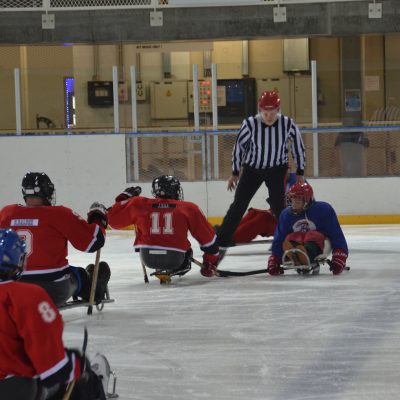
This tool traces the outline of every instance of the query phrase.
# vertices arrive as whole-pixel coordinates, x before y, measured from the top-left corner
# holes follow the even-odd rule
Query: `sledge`
[[[299,274],[307,275],[309,274],[314,275],[318,275],[320,271],[320,266],[326,263],[331,268],[331,261],[328,257],[331,252],[331,248],[330,241],[326,239],[324,243],[324,248],[323,253],[315,257],[312,263],[307,253],[304,249],[304,247],[300,248],[295,247],[287,250],[283,253],[282,260],[282,268],[285,270],[295,270]],[[351,269],[347,265],[344,269],[348,271]]]
[[[178,272],[169,273],[168,271],[158,270],[150,274],[150,276],[154,276],[159,279],[161,285],[167,285],[171,283],[172,279],[173,276],[177,276],[180,277],[189,272],[191,268],[190,267],[185,270],[177,271]]]
[[[245,246],[262,244],[272,244],[273,240],[273,238],[268,238],[270,239],[265,239],[253,240],[249,242],[237,243],[236,243],[226,247],[228,248],[238,247]]]
[[[94,305],[100,313],[103,309],[105,304],[115,302],[115,300],[110,298],[109,291],[107,287],[105,294],[105,298],[98,302],[92,305],[89,301],[77,300],[79,299],[68,301],[64,304],[58,307],[59,310],[63,310],[75,308],[80,307],[88,307],[88,308]]]

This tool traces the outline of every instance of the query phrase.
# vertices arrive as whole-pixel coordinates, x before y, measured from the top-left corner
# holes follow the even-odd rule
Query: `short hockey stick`
[[[88,338],[88,333],[86,325],[84,328],[84,338],[82,348],[82,355],[81,360],[83,363],[83,365],[81,365],[81,370],[84,371],[85,369],[86,357],[86,353]],[[76,380],[73,380],[68,384],[62,400],[69,400],[73,390],[75,386]]]
[[[218,268],[217,273],[219,273],[215,276],[225,277],[232,276],[245,276],[259,274],[263,273],[267,273],[267,269],[257,270],[242,272],[219,270]],[[201,268],[205,267],[201,262],[191,257],[191,261],[197,265]]]
[[[145,283],[149,283],[149,281],[147,273],[145,264],[141,261],[142,269],[143,269],[144,281]]]
[[[94,267],[91,285],[91,289],[90,293],[88,311],[87,310],[87,315],[91,315],[93,310],[93,306],[95,305],[95,295],[98,277],[99,269],[100,255],[101,249],[98,249],[96,252],[95,264]]]

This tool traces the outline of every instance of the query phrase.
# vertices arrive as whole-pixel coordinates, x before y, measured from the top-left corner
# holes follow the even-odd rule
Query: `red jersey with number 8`
[[[63,327],[63,322],[59,312],[47,293],[41,287],[31,284],[10,281],[0,282],[0,380],[12,376],[33,377],[39,375],[41,379],[45,379],[61,370],[68,362],[68,358],[65,352],[62,339]]]

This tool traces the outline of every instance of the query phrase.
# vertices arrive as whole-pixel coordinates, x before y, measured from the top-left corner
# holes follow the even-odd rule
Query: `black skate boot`
[[[99,264],[99,269],[95,294],[95,299],[96,303],[100,302],[104,299],[108,283],[111,276],[111,272],[109,266],[106,262],[101,261]],[[92,281],[94,268],[94,264],[91,264],[86,267],[86,271],[88,272],[90,279],[90,285]]]

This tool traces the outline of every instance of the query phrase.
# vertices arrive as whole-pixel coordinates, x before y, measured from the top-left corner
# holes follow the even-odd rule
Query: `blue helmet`
[[[16,232],[10,229],[0,229],[0,277],[4,279],[4,278],[9,279],[16,275],[19,275],[23,268],[26,251],[26,246],[25,241],[20,238]]]

